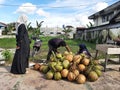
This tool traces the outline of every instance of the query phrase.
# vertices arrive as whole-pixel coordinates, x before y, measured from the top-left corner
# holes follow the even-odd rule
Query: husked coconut
[[[69,69],[63,69],[61,72],[62,77],[65,78],[67,77],[69,71],[67,70]]]
[[[90,59],[86,58],[83,58],[82,62],[81,60],[82,64],[83,64],[87,66],[88,64],[89,66]]]
[[[79,70],[76,69],[72,71],[75,75],[76,78],[79,74]]]
[[[69,81],[74,81],[75,79],[75,74],[73,72],[69,72],[67,78]]]
[[[85,70],[85,68],[86,68],[84,64],[80,64],[79,63],[78,68],[80,72]]]
[[[73,59],[73,55],[72,54],[68,54],[65,56],[65,60],[68,60],[70,63]]]
[[[38,70],[40,68],[40,64],[39,63],[35,63],[35,65],[33,65],[33,69]]]
[[[77,63],[81,63],[80,62],[82,58],[82,56],[80,55],[74,55],[73,60],[73,62]]]
[[[81,74],[79,74],[76,79],[77,83],[82,84],[84,84],[86,82],[86,78],[85,75]]]

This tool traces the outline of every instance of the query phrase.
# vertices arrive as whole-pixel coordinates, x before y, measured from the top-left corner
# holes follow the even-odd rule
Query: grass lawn
[[[16,39],[14,38],[0,38],[0,48],[6,48],[4,49],[15,48],[16,46]]]
[[[87,47],[90,52],[90,53],[94,53],[95,51],[95,45],[97,44],[91,43],[90,43],[83,41],[71,39],[72,40],[65,40],[67,44],[68,44],[71,49],[71,50],[73,53],[77,53],[77,52],[79,49],[78,45],[82,43],[86,44]],[[49,39],[54,38],[52,37],[47,37],[43,36],[45,37],[41,36],[40,39],[41,37],[42,43],[41,49],[39,54],[37,55],[36,56],[34,59],[44,59],[42,58],[46,59],[47,54],[48,50],[48,45],[47,44]],[[0,48],[6,48],[4,49],[15,48],[16,46],[16,39],[14,38],[3,38],[1,39],[0,40]],[[63,47],[61,47],[59,48],[60,52],[64,52],[65,50],[65,48]],[[32,52],[32,47],[34,42],[32,39],[32,42],[30,46],[31,46],[31,50]],[[31,59],[33,59],[32,57]]]

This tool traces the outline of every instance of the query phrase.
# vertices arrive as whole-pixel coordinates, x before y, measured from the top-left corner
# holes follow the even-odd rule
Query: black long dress
[[[30,46],[30,42],[29,38],[28,33],[24,24],[20,24],[18,27],[18,34],[16,36],[16,43],[18,47],[19,45],[20,49],[16,49],[12,64],[11,69],[11,71],[10,72],[14,74],[25,74],[26,70],[27,67],[28,69],[29,63],[28,58],[29,60]]]

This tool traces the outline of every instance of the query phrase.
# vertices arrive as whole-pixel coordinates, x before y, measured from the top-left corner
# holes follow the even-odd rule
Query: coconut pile
[[[98,60],[93,60],[92,58],[88,58],[85,54],[81,53],[83,54],[76,55],[71,52],[69,52],[65,51],[62,55],[62,53],[57,53],[56,55],[53,51],[52,54],[48,63],[44,64],[36,63],[33,65],[33,69],[39,71],[43,73],[46,79],[50,80],[52,79],[57,81],[62,79],[66,79],[71,82],[75,82],[79,84],[83,84],[87,81],[89,81],[93,82],[97,80],[98,80],[98,78],[102,75],[102,71],[103,67],[99,64]]]

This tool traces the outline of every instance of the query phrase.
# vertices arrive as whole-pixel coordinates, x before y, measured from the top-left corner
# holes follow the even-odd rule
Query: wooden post
[[[119,65],[120,63],[120,54],[119,56]],[[119,70],[120,72],[120,68],[119,66]]]
[[[84,32],[84,38],[86,42],[86,29]]]
[[[106,52],[105,59],[104,70],[105,73],[106,69],[108,61],[108,54]]]
[[[97,49],[95,55],[94,59],[97,59],[98,51]]]

